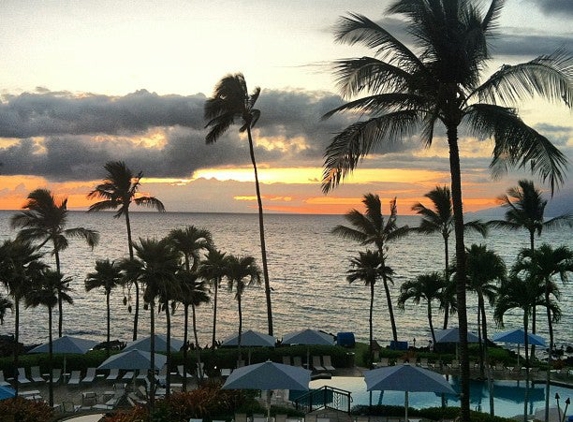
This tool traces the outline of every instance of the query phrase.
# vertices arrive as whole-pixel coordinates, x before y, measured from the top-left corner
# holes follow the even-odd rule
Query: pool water
[[[363,377],[333,377],[329,379],[315,380],[310,383],[310,389],[320,388],[324,386],[329,386],[352,392],[352,406],[370,404],[370,399],[372,405],[393,405],[404,406],[405,393],[398,391],[366,391],[366,384]],[[494,406],[495,416],[511,417],[524,414],[525,384],[524,380],[517,381],[513,380],[509,381],[495,380],[493,384]],[[418,409],[441,406],[443,398],[447,406],[460,406],[458,396],[446,395],[442,398],[441,394],[420,392],[409,393],[409,406]],[[489,413],[490,409],[488,387],[486,382],[472,380],[470,384],[470,401],[471,409]],[[532,415],[541,409],[545,408],[545,384],[530,384],[527,414]],[[554,397],[557,392],[561,399],[561,407],[567,398],[573,399],[573,389],[559,386],[551,385],[550,390],[550,406],[557,406]],[[454,391],[460,391],[459,377],[447,377]]]

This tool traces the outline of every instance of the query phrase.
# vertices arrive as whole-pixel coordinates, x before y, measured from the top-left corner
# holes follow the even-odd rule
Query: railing
[[[301,410],[307,413],[317,410],[324,409],[331,409],[348,413],[350,413],[352,400],[351,392],[344,390],[328,386],[324,386],[319,389],[312,390],[296,398],[294,401],[295,406],[297,410]]]

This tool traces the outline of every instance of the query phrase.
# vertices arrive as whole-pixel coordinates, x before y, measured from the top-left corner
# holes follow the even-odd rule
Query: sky
[[[256,212],[256,199],[247,141],[234,126],[213,145],[205,145],[204,103],[220,79],[229,73],[244,73],[250,92],[257,86],[262,89],[257,105],[262,114],[253,132],[265,211],[281,213],[343,213],[360,206],[363,195],[377,192],[385,205],[396,196],[399,214],[408,214],[414,202],[428,202],[423,195],[438,185],[449,184],[447,149],[443,133],[439,133],[432,147],[424,150],[415,140],[397,142],[364,159],[355,173],[326,196],[321,190],[323,155],[334,134],[355,121],[347,114],[323,121],[320,116],[341,103],[332,70],[334,60],[373,54],[363,48],[334,43],[333,28],[339,18],[351,12],[365,15],[400,37],[404,35],[402,23],[396,17],[383,14],[390,0],[288,0],[210,0],[114,1],[104,0],[3,0],[0,4],[0,63],[0,209],[20,209],[31,190],[48,187],[58,198],[67,197],[69,209],[85,209],[90,203],[85,196],[105,177],[105,162],[123,160],[134,172],[143,171],[141,191],[161,199],[168,211],[217,212]],[[518,63],[572,44],[573,2],[562,0],[507,0],[500,19],[499,36],[493,43],[494,59],[488,73],[502,65]],[[475,211],[497,206],[496,198],[529,174],[514,170],[501,179],[493,180],[488,169],[492,147],[490,140],[460,139],[465,211]],[[519,115],[558,146],[573,163],[573,113],[540,100],[520,104]],[[573,204],[573,171],[554,200]],[[541,190],[549,189],[534,178]]]

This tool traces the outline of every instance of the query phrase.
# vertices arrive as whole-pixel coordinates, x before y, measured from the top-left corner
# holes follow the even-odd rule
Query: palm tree
[[[362,202],[365,205],[366,211],[363,215],[359,210],[354,209],[345,214],[345,219],[354,227],[349,227],[341,225],[336,226],[332,231],[332,233],[346,239],[350,239],[359,242],[363,245],[373,245],[377,248],[383,268],[386,266],[386,251],[389,243],[403,237],[408,234],[408,226],[398,227],[396,223],[397,217],[396,199],[390,200],[390,214],[385,222],[383,214],[382,216],[380,197],[375,194],[365,194]],[[388,283],[390,281],[383,272],[382,279],[386,297],[394,341],[398,341],[396,325],[393,310],[393,305],[390,291]]]
[[[213,350],[217,345],[216,335],[217,309],[218,293],[218,289],[227,272],[227,266],[226,253],[220,251],[212,247],[209,250],[204,260],[201,261],[198,270],[199,275],[210,283],[214,287],[213,300],[213,320],[212,343]]]
[[[216,142],[237,119],[243,124],[239,130],[240,134],[246,131],[249,145],[250,156],[254,171],[256,194],[258,206],[259,228],[263,273],[267,306],[268,334],[273,336],[273,325],[271,299],[271,290],[268,269],[264,228],[263,208],[259,184],[258,173],[251,130],[260,117],[260,111],[254,107],[260,93],[260,88],[256,87],[253,93],[249,94],[244,76],[240,73],[225,76],[216,86],[213,97],[207,99],[204,109],[205,119],[209,121],[205,127],[212,127],[206,137],[206,143],[211,144]]]
[[[106,317],[107,321],[106,330],[107,335],[106,350],[107,357],[110,357],[110,334],[111,316],[110,297],[112,289],[121,285],[123,278],[120,265],[114,261],[107,260],[97,260],[95,266],[95,272],[88,274],[85,280],[85,288],[87,292],[99,288],[103,288],[106,298]]]
[[[467,288],[477,294],[478,298],[478,321],[480,346],[483,352],[480,358],[481,363],[480,367],[482,379],[484,376],[484,368],[489,368],[487,341],[488,337],[485,301],[487,300],[491,307],[494,305],[497,295],[498,285],[505,279],[507,270],[505,263],[501,257],[493,250],[488,250],[485,245],[479,245],[473,244],[467,250],[466,260],[467,270]]]
[[[184,262],[184,267],[186,271],[196,271],[198,267],[201,258],[200,253],[203,250],[208,251],[213,244],[212,236],[209,230],[205,229],[200,229],[192,225],[182,229],[172,229],[168,236],[176,250],[182,255]]]
[[[412,206],[412,210],[422,217],[419,227],[412,228],[413,231],[428,235],[436,233],[441,233],[444,244],[444,279],[449,281],[449,237],[454,228],[454,222],[451,195],[450,189],[446,186],[437,186],[425,195],[433,203],[433,209],[427,207],[421,203],[417,203]],[[466,231],[471,230],[475,231],[485,237],[487,234],[487,226],[479,220],[464,223],[464,227]],[[447,301],[444,310],[444,322],[443,329],[447,329],[450,311]]]
[[[536,188],[533,181],[525,180],[519,180],[517,186],[508,189],[506,195],[501,195],[498,199],[501,204],[506,210],[504,220],[492,220],[487,223],[496,228],[502,228],[512,230],[526,229],[529,235],[530,245],[531,251],[535,250],[535,235],[540,236],[544,228],[548,228],[557,226],[565,222],[573,220],[573,215],[569,214],[565,214],[549,219],[545,219],[545,209],[548,201],[543,199],[541,191]]]
[[[35,280],[25,297],[26,308],[31,307],[45,306],[48,310],[49,358],[48,362],[49,370],[49,404],[52,408],[54,403],[53,396],[53,337],[52,332],[53,310],[61,301],[65,301],[66,303],[73,304],[73,300],[69,293],[71,290],[69,286],[72,278],[66,277],[56,271],[47,269],[42,272],[39,278]]]
[[[419,275],[413,280],[408,280],[401,285],[400,290],[400,294],[398,300],[398,306],[402,309],[404,309],[405,302],[412,299],[415,304],[419,304],[421,300],[425,300],[427,304],[427,315],[432,337],[433,344],[436,344],[436,340],[432,317],[432,301],[440,299],[443,290],[445,286],[445,281],[442,274],[438,272],[434,272]]]
[[[40,272],[47,268],[47,265],[39,260],[44,255],[38,252],[37,249],[28,242],[20,240],[5,240],[0,247],[0,282],[2,282],[13,300],[14,318],[14,335],[13,366],[16,371],[19,366],[19,357],[20,353],[19,346],[20,320],[20,305],[33,281],[37,279]],[[18,391],[19,383],[15,383],[14,388]]]
[[[457,286],[459,327],[461,332],[461,421],[470,420],[469,368],[464,257],[465,253],[461,169],[459,149],[459,127],[467,128],[469,134],[482,138],[491,137],[494,142],[492,169],[499,176],[512,166],[528,167],[550,183],[552,190],[563,182],[567,159],[551,142],[520,119],[515,106],[520,100],[539,97],[566,104],[573,104],[573,82],[570,71],[573,58],[561,51],[519,65],[504,65],[481,84],[481,78],[491,57],[488,43],[495,34],[504,0],[491,0],[485,13],[476,0],[460,1],[394,0],[386,11],[405,18],[406,30],[417,50],[410,49],[384,28],[362,15],[354,14],[342,18],[336,28],[336,41],[352,45],[361,44],[375,52],[375,56],[341,60],[334,64],[341,93],[352,100],[326,113],[325,118],[348,110],[367,119],[352,124],[336,135],[326,150],[323,177],[323,190],[327,192],[338,184],[376,146],[390,144],[419,132],[422,145],[431,147],[437,124],[441,122],[446,131],[448,143],[458,280]]]
[[[108,161],[104,167],[107,173],[103,182],[95,187],[95,189],[88,194],[88,199],[100,198],[102,200],[93,204],[89,207],[88,212],[94,212],[110,210],[119,210],[114,214],[114,218],[124,217],[126,226],[129,256],[130,260],[134,258],[129,210],[131,203],[156,209],[158,212],[164,212],[165,208],[162,202],[156,198],[139,192],[141,179],[143,178],[143,173],[141,170],[136,176],[132,171],[123,161]],[[136,280],[134,283],[136,300],[135,305],[134,319],[133,340],[137,340],[138,330],[139,302],[139,285]]]
[[[380,256],[378,251],[367,250],[366,252],[359,252],[359,256],[351,259],[351,269],[348,270],[346,279],[350,283],[359,280],[363,281],[370,289],[369,325],[369,353],[370,363],[374,362],[373,351],[373,318],[375,282],[379,279],[381,279],[383,274],[390,280],[393,273],[392,269],[383,265],[384,261]]]
[[[242,324],[242,296],[244,291],[247,286],[256,285],[260,284],[261,275],[261,271],[259,267],[255,262],[255,258],[251,256],[238,257],[230,254],[226,259],[227,270],[225,275],[227,279],[229,292],[235,291],[235,299],[237,300],[239,321],[238,332],[238,360],[241,360],[241,346]]]
[[[0,296],[0,325],[4,324],[6,314],[8,310],[13,311],[13,304],[8,298]]]
[[[68,220],[67,197],[58,202],[48,189],[36,189],[29,194],[22,211],[12,216],[11,221],[12,228],[22,228],[17,235],[18,239],[31,242],[39,241],[38,249],[51,242],[56,265],[56,272],[61,275],[60,252],[66,249],[69,245],[68,238],[83,238],[92,249],[99,243],[99,232],[82,227],[65,229]],[[63,299],[58,299],[58,306],[59,315],[58,324],[58,336],[62,337],[63,319]]]
[[[136,280],[145,286],[143,297],[145,302],[149,305],[150,318],[151,354],[151,370],[150,379],[154,379],[155,357],[155,301],[159,300],[160,308],[166,311],[167,327],[167,365],[170,365],[170,325],[169,301],[178,296],[177,273],[180,268],[178,252],[173,248],[169,239],[165,238],[160,240],[139,238],[139,244],[133,244],[135,255],[134,259],[124,261],[123,266],[126,276],[131,280]],[[150,393],[150,405],[154,406],[154,383],[151,383],[152,389]],[[169,371],[167,371],[167,389],[169,389]]]

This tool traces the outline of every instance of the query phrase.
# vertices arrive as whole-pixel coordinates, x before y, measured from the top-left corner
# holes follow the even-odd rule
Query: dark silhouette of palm
[[[103,287],[106,299],[106,355],[110,357],[110,342],[111,320],[111,312],[110,299],[111,291],[122,284],[123,278],[120,265],[114,261],[110,261],[109,259],[97,260],[95,266],[95,272],[88,273],[84,283],[85,285],[86,292]]]
[[[210,283],[213,287],[213,319],[212,342],[212,348],[214,349],[217,343],[216,336],[216,331],[218,300],[218,290],[224,277],[226,276],[228,267],[227,269],[226,253],[220,251],[212,247],[209,250],[204,260],[202,260],[198,269],[199,275]]]
[[[374,194],[365,194],[362,202],[365,206],[366,210],[364,214],[359,211],[354,209],[345,214],[345,219],[354,227],[349,227],[341,225],[336,226],[332,231],[332,233],[341,237],[359,242],[363,245],[372,245],[376,247],[382,262],[382,266],[385,267],[387,258],[386,253],[389,243],[403,237],[408,234],[408,226],[398,227],[396,223],[397,217],[396,198],[390,202],[390,216],[385,220],[381,208],[381,204],[379,196]],[[394,341],[398,341],[396,325],[393,310],[393,305],[390,290],[388,283],[390,281],[383,272],[382,279],[386,297]]]
[[[444,276],[445,280],[449,280],[449,239],[450,235],[454,229],[454,220],[450,189],[446,186],[438,186],[424,195],[432,202],[433,208],[429,208],[421,203],[417,203],[412,206],[412,210],[422,217],[419,227],[412,228],[413,231],[428,235],[436,233],[441,234],[444,244]],[[479,220],[464,223],[464,227],[466,231],[471,230],[476,231],[484,237],[487,235],[487,226]],[[451,312],[445,301],[444,314],[444,330],[448,327],[449,316]]]
[[[228,282],[228,288],[229,292],[235,292],[235,298],[237,301],[239,322],[238,327],[238,360],[241,361],[241,347],[242,325],[242,296],[246,287],[252,285],[256,285],[260,284],[261,276],[261,271],[259,267],[256,263],[254,257],[250,256],[239,257],[229,254],[226,258],[226,271],[225,276]]]
[[[40,260],[43,256],[31,243],[21,240],[5,240],[0,247],[0,281],[6,288],[9,295],[13,298],[14,314],[14,344],[19,345],[20,321],[20,305],[34,280],[38,279],[40,273],[49,267]],[[20,351],[18,347],[14,347],[13,366],[16,371],[19,366],[19,359]],[[18,393],[19,383],[15,383],[14,388]]]
[[[374,298],[375,287],[376,281],[384,276],[387,280],[391,280],[393,270],[389,267],[384,266],[384,261],[380,256],[378,251],[367,250],[366,252],[359,252],[359,256],[351,259],[351,269],[348,270],[346,279],[350,284],[358,280],[363,281],[370,290],[369,323],[369,355],[370,363],[374,362],[373,351],[373,320]]]
[[[570,73],[573,58],[561,51],[517,65],[504,65],[481,83],[481,79],[491,57],[489,45],[495,34],[504,0],[491,0],[485,12],[475,1],[456,1],[396,0],[385,10],[402,18],[415,50],[410,48],[376,23],[362,15],[354,14],[342,18],[335,29],[336,41],[352,45],[359,44],[372,50],[376,56],[340,60],[334,64],[339,87],[343,96],[352,100],[326,113],[325,118],[341,112],[349,111],[366,118],[349,126],[336,135],[325,151],[323,189],[326,193],[357,167],[361,159],[376,147],[393,144],[418,132],[422,145],[429,148],[434,141],[436,124],[441,123],[446,130],[449,156],[457,263],[459,312],[461,376],[461,420],[470,420],[469,361],[468,349],[465,278],[463,258],[465,253],[461,169],[459,146],[460,128],[465,128],[470,136],[493,139],[494,144],[491,168],[497,177],[513,166],[529,168],[554,188],[563,182],[567,159],[550,141],[520,119],[514,106],[521,100],[540,97],[567,105],[573,103],[573,80]]]
[[[565,214],[549,219],[545,219],[545,209],[548,201],[543,199],[542,192],[535,187],[533,181],[527,180],[519,180],[517,186],[510,188],[505,195],[501,195],[498,199],[501,204],[506,210],[504,220],[493,220],[487,223],[496,228],[500,228],[512,230],[518,230],[525,229],[529,233],[530,247],[531,251],[535,249],[535,235],[540,236],[544,228],[548,228],[557,226],[565,222],[573,221],[573,216],[570,214]]]
[[[102,183],[96,186],[95,189],[88,194],[88,199],[103,199],[93,204],[89,207],[88,212],[94,212],[112,210],[118,210],[114,215],[114,218],[124,217],[126,226],[129,256],[131,260],[134,257],[129,209],[131,204],[153,208],[160,212],[164,212],[165,208],[162,202],[156,198],[139,192],[143,175],[141,170],[136,176],[132,171],[123,161],[109,161],[103,166],[107,173]],[[136,301],[135,306],[134,317],[133,340],[137,340],[138,331],[139,303],[139,285],[135,280],[134,284]]]
[[[55,260],[57,273],[61,274],[60,253],[69,246],[68,238],[76,238],[83,239],[92,248],[98,244],[100,234],[96,231],[82,227],[70,228],[65,228],[68,222],[67,197],[58,202],[48,189],[36,189],[29,194],[22,211],[12,216],[11,221],[12,228],[21,228],[16,238],[26,241],[40,242],[37,247],[39,249],[50,242]],[[58,302],[58,336],[62,337],[63,321],[63,313],[62,298]]]
[[[26,308],[32,307],[45,306],[48,310],[48,339],[49,345],[48,349],[49,385],[49,404],[52,408],[54,404],[53,389],[53,338],[52,331],[53,309],[62,301],[73,305],[73,300],[69,293],[72,290],[68,287],[72,279],[64,276],[56,271],[45,269],[33,283],[30,290],[26,293],[25,298]]]
[[[256,194],[258,207],[260,242],[267,309],[268,329],[269,335],[273,335],[273,326],[271,296],[271,290],[268,269],[264,225],[263,208],[260,190],[257,165],[255,157],[253,140],[251,130],[260,117],[260,110],[254,108],[261,90],[257,86],[252,94],[248,93],[247,85],[243,75],[239,73],[232,75],[227,75],[217,84],[213,97],[207,99],[204,109],[205,118],[208,122],[206,126],[211,128],[206,137],[206,143],[211,144],[217,141],[237,120],[241,122],[240,132],[246,132],[249,144],[250,157],[254,171]]]
[[[201,229],[191,225],[185,228],[174,229],[170,231],[168,236],[173,246],[181,255],[184,261],[184,268],[188,271],[197,271],[201,256],[201,251],[208,251],[213,244],[212,236],[209,230],[205,229]]]
[[[408,280],[401,285],[400,290],[400,294],[398,298],[398,307],[404,310],[405,304],[408,300],[412,300],[415,304],[419,304],[422,300],[426,301],[427,307],[427,315],[433,343],[436,344],[435,330],[433,325],[432,310],[432,301],[440,299],[443,290],[445,286],[443,275],[438,272],[431,272],[433,273],[421,274],[412,280]]]

